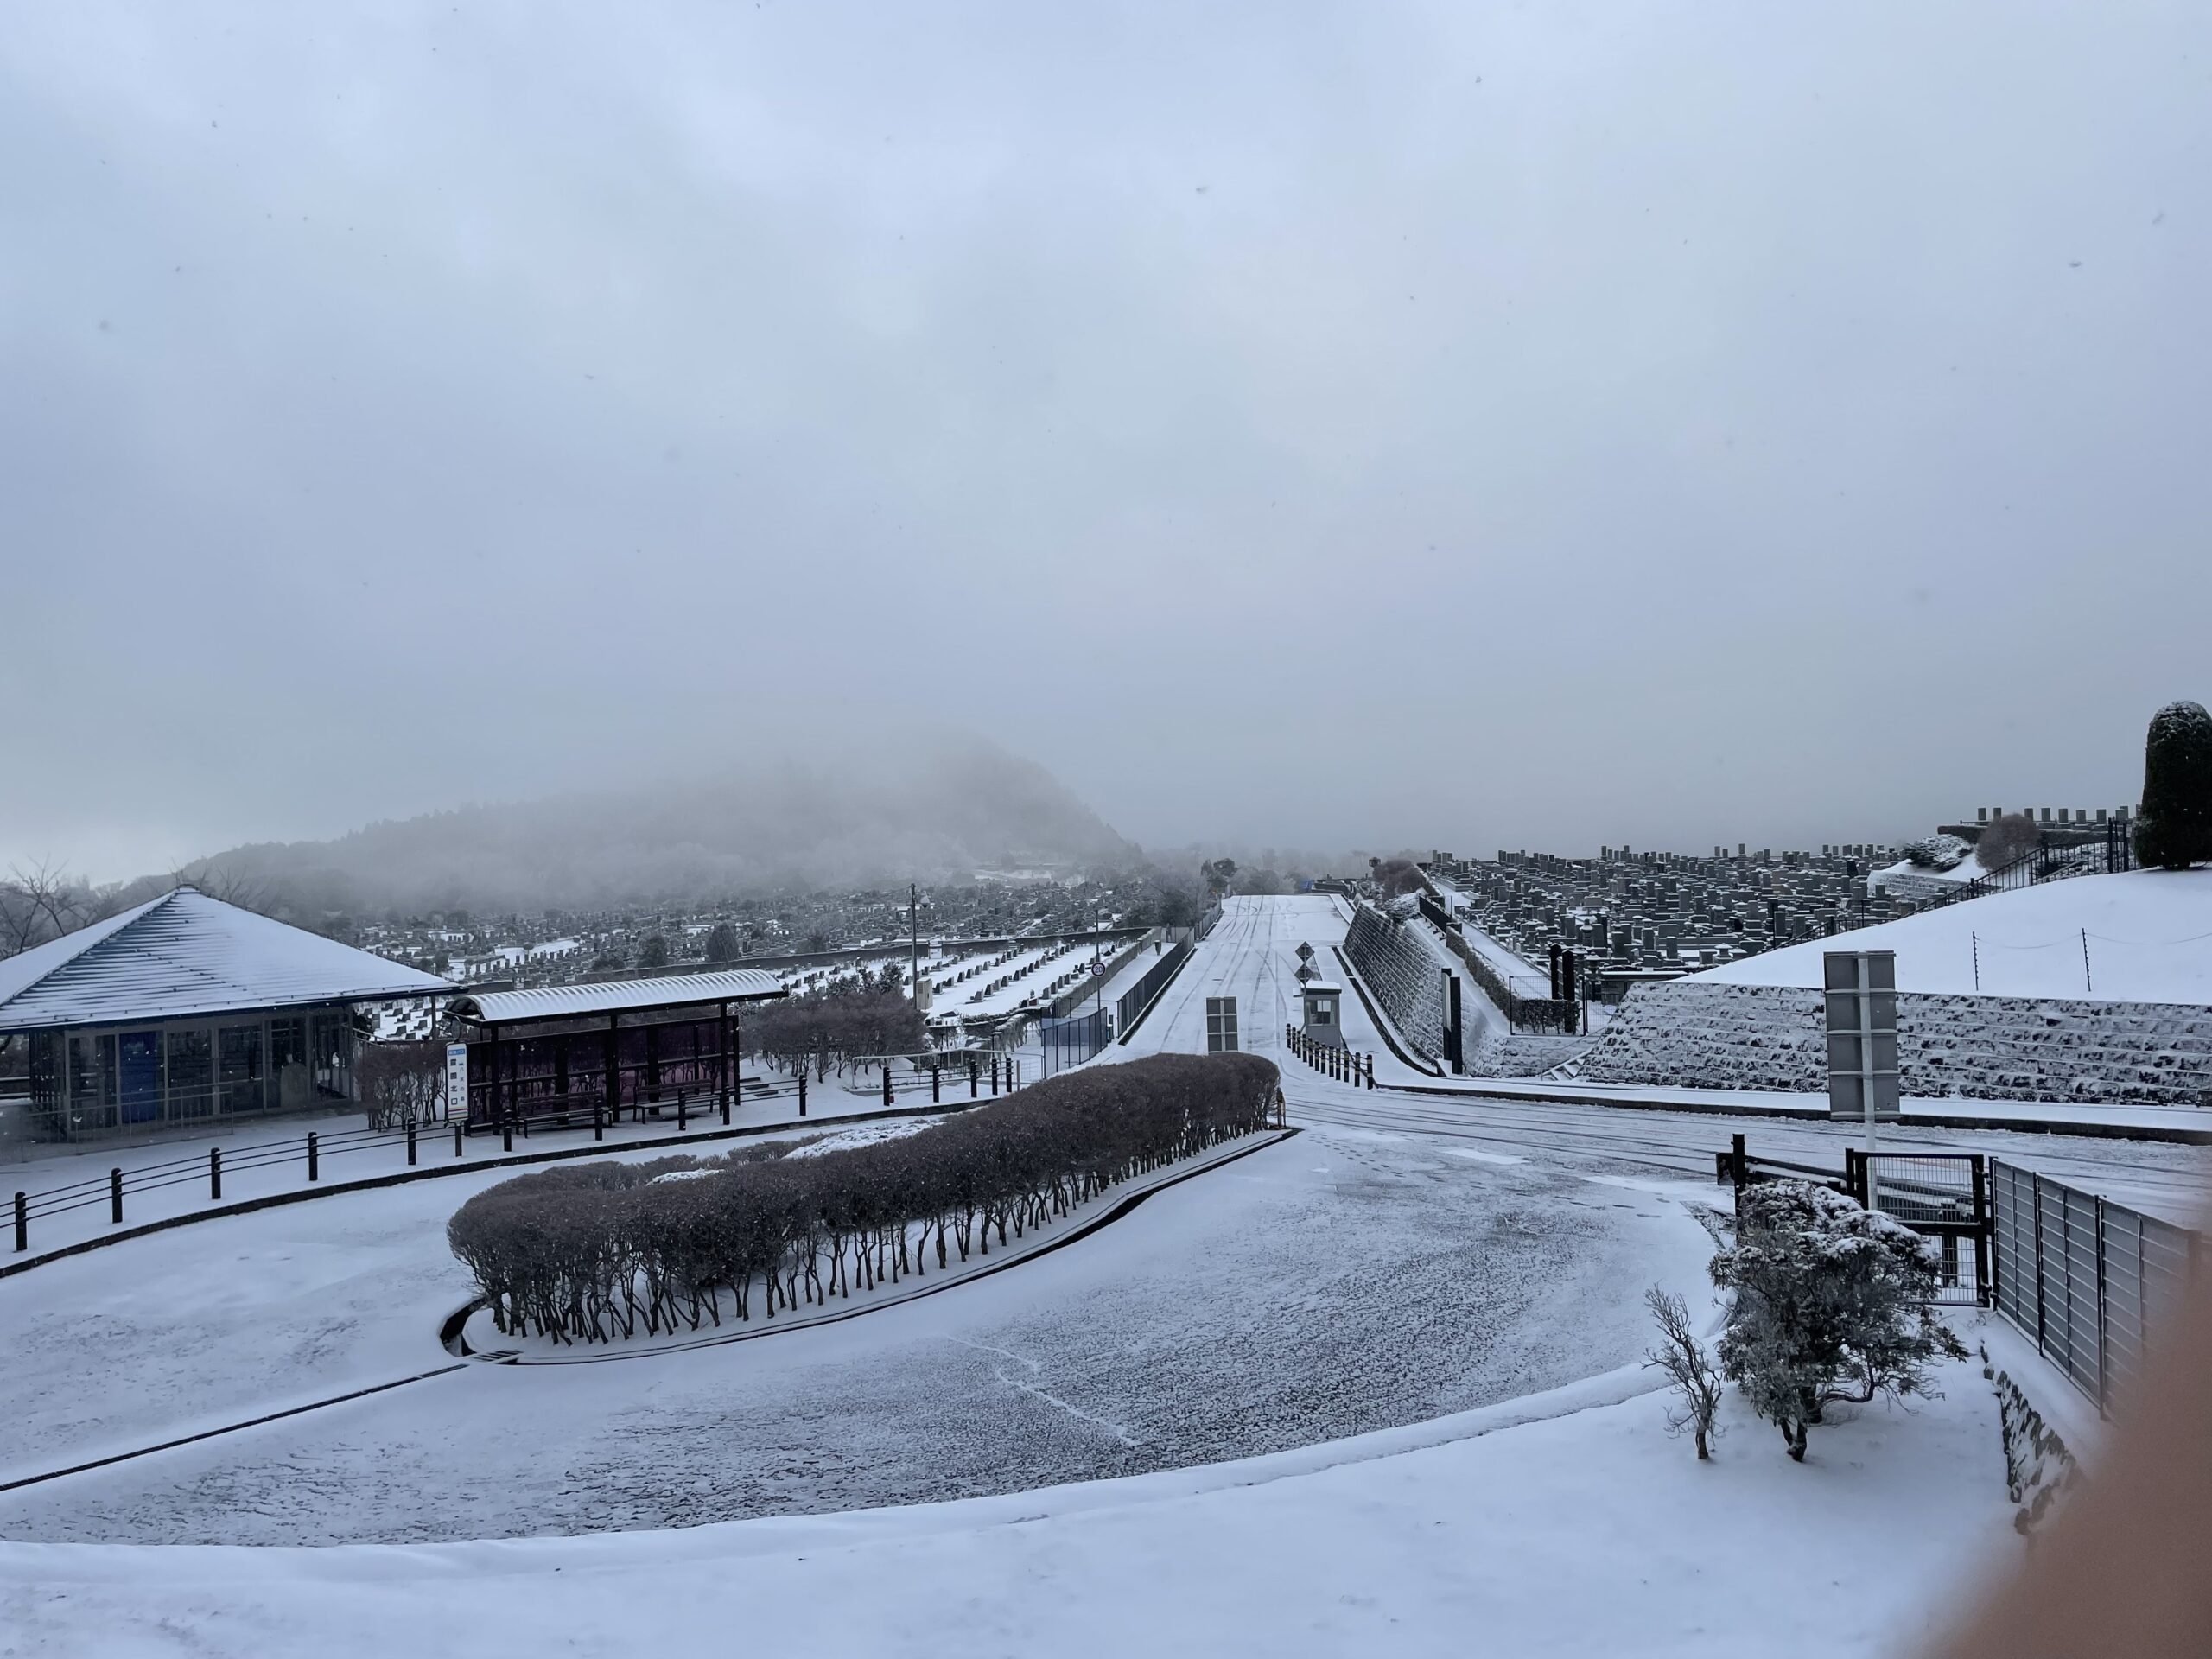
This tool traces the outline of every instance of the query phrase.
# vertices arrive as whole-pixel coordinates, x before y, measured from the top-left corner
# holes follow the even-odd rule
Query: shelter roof
[[[713,1003],[762,1001],[788,995],[775,976],[758,969],[733,969],[614,981],[569,984],[465,995],[454,1000],[450,1011],[462,1018],[486,1024],[561,1019]]]
[[[0,963],[0,1033],[325,1003],[380,1001],[409,996],[450,995],[459,988],[444,979],[237,906],[187,886]]]

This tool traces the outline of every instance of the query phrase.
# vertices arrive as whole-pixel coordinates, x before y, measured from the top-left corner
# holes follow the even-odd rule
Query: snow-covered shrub
[[[1021,1235],[1126,1179],[1273,1122],[1280,1077],[1273,1063],[1248,1053],[1168,1055],[1069,1073],[908,1135],[796,1160],[578,1164],[513,1179],[468,1199],[448,1224],[448,1245],[472,1272],[501,1332],[539,1332],[558,1341],[601,1341],[711,1319],[719,1325],[725,1294],[745,1320],[757,1295],[767,1314],[922,1272],[932,1250],[938,1268]],[[711,1174],[671,1182],[661,1176],[697,1167]]]
[[[2026,855],[2041,845],[2042,831],[2027,813],[2000,813],[1981,830],[1974,848],[1977,861],[1984,870],[1994,870]]]
[[[1666,1376],[1675,1397],[1668,1412],[1667,1427],[1671,1433],[1691,1433],[1700,1460],[1710,1459],[1710,1440],[1717,1435],[1715,1420],[1721,1398],[1721,1377],[1694,1329],[1683,1298],[1667,1294],[1656,1286],[1647,1289],[1646,1302],[1660,1330],[1660,1344],[1646,1352],[1645,1365],[1660,1370]]]
[[[1721,1369],[1758,1415],[1778,1427],[1792,1459],[1803,1459],[1808,1427],[1819,1424],[1828,1405],[1932,1393],[1927,1364],[1939,1357],[1964,1357],[1963,1345],[1929,1308],[1941,1285],[1938,1247],[1893,1220],[1829,1189],[1802,1182],[1777,1181],[1748,1185],[1738,1193],[1738,1244],[1716,1255],[1710,1268],[1716,1284],[1736,1294],[1728,1324],[1719,1345]]]
[[[2170,704],[2154,715],[2147,733],[2145,784],[2134,836],[2137,861],[2150,868],[2178,868],[2212,861],[2212,717],[2200,703],[2184,702]]]
[[[1916,867],[1939,871],[1948,871],[1961,864],[1973,850],[1972,846],[1961,838],[1947,833],[1938,832],[1908,843],[1904,849],[1910,861]]]

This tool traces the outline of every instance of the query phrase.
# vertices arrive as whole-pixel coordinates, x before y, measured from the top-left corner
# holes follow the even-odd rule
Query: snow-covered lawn
[[[21,1539],[251,1542],[420,1541],[671,1525],[997,1492],[1275,1451],[1492,1402],[1619,1366],[1643,1347],[1643,1287],[1656,1281],[1695,1289],[1711,1244],[1676,1204],[1543,1167],[1465,1160],[1424,1137],[1319,1128],[1165,1191],[1103,1231],[1003,1274],[843,1323],[696,1352],[556,1368],[477,1365],[385,1394],[0,1497],[0,1531]],[[218,1221],[45,1266],[0,1283],[0,1322],[16,1339],[0,1379],[0,1470],[29,1473],[447,1363],[436,1330],[472,1288],[442,1241],[444,1217],[488,1173]]]
[[[1891,1653],[1970,1589],[1974,1567],[2012,1552],[1994,1401],[1975,1367],[1947,1370],[1944,1397],[1909,1414],[1878,1407],[1815,1433],[1807,1464],[1791,1465],[1764,1427],[1733,1419],[1710,1465],[1662,1433],[1661,1402],[1633,1370],[1433,1424],[1236,1463],[918,1508],[516,1543],[269,1550],[0,1545],[0,1618],[18,1652],[64,1656],[316,1654],[325,1659],[408,1653],[685,1654],[732,1649],[830,1656],[1266,1656],[1467,1655],[1797,1659]]]
[[[2079,876],[1968,900],[1894,921],[1740,959],[1691,978],[1720,982],[1819,988],[1823,952],[1831,950],[1894,950],[1898,988],[1905,992],[2111,1000],[2212,1005],[2212,869]]]

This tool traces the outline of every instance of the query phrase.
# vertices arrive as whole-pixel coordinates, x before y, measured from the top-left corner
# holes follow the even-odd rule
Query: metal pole
[[[1859,1034],[1859,1049],[1862,1073],[1860,1083],[1866,1135],[1865,1190],[1864,1201],[1868,1211],[1878,1211],[1878,1184],[1873,1160],[1878,1150],[1871,970],[1871,963],[1863,951],[1857,956]]]
[[[15,1249],[18,1253],[28,1249],[28,1230],[27,1193],[19,1189],[15,1194],[14,1202]]]
[[[307,1137],[307,1153],[308,1179],[311,1183],[319,1180],[319,1143],[317,1132],[310,1131]]]
[[[123,1220],[123,1173],[120,1167],[112,1167],[111,1173],[111,1224],[120,1225]]]
[[[410,1120],[406,1126],[407,1148],[407,1165],[411,1167],[416,1166],[417,1161],[417,1136],[416,1125]]]
[[[456,1120],[454,1124],[454,1156],[458,1159],[464,1155],[464,1143],[465,1121]]]
[[[807,1116],[807,1079],[803,1064],[798,1075],[798,1115],[803,1118]]]
[[[2085,993],[2094,995],[2088,939],[2085,927],[2082,931],[2082,938],[2085,986]]]
[[[211,1201],[219,1201],[221,1198],[221,1155],[219,1147],[210,1147],[209,1164]]]

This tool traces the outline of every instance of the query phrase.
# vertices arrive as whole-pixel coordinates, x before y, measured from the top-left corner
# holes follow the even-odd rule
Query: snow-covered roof
[[[450,1007],[454,1014],[488,1024],[564,1018],[715,1002],[763,1000],[788,995],[773,974],[757,969],[736,969],[557,986],[471,995],[455,1000]]]
[[[181,886],[155,899],[0,963],[0,1032],[170,1018],[252,1009],[450,993],[458,988],[442,979],[238,907]]]
[[[1337,982],[1318,978],[1305,982],[1302,988],[1308,993],[1331,993],[1340,994],[1343,988],[1342,985]]]

